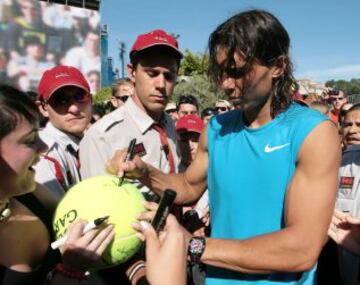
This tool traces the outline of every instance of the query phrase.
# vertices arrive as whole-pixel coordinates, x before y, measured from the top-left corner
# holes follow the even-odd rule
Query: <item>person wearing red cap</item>
[[[179,172],[184,172],[185,170],[190,164],[194,160],[197,150],[200,136],[201,132],[204,127],[203,121],[196,115],[191,115],[191,114],[180,118],[176,124],[176,130],[178,134],[179,138],[179,148],[180,152],[181,160],[179,167]]]
[[[80,140],[89,124],[91,119],[91,97],[89,84],[79,70],[70,66],[57,66],[46,71],[41,78],[38,88],[37,104],[41,114],[49,119],[47,125],[39,133],[41,138],[48,145],[48,150],[43,154],[39,163],[35,166],[36,170],[36,181],[45,185],[60,197],[74,184],[81,180],[79,169],[78,151]]]
[[[345,93],[343,91],[339,90],[331,90],[327,93],[330,95],[329,100],[331,103],[332,107],[330,111],[330,117],[333,122],[337,124],[339,123],[339,113],[342,106],[344,104],[347,102],[347,98]]]
[[[81,142],[80,148],[81,173],[83,178],[89,177],[106,173],[105,168],[106,163],[114,154],[118,150],[128,146],[131,139],[136,138],[137,144],[135,151],[141,155],[145,161],[166,172],[175,172],[178,159],[176,153],[176,133],[174,124],[169,115],[164,112],[165,106],[171,98],[176,81],[179,64],[182,55],[178,48],[177,40],[163,30],[155,30],[138,36],[130,51],[130,63],[128,67],[128,75],[134,85],[133,96],[128,98],[125,104],[101,119],[89,128]],[[161,126],[164,131],[161,136],[155,126]],[[147,188],[141,190],[146,192]]]
[[[195,158],[199,143],[200,135],[205,126],[202,119],[196,115],[191,114],[181,117],[176,124],[176,129],[179,139],[179,148],[181,160],[179,167],[179,173],[185,172],[188,167]],[[198,236],[205,236],[205,232],[207,228],[209,219],[208,195],[208,191],[206,190],[197,202],[190,206],[183,207],[183,212],[184,214],[182,222],[183,226],[191,233]],[[205,267],[201,264],[196,264],[188,263],[188,277],[194,285],[204,284],[205,272]]]
[[[125,104],[102,118],[89,128],[80,144],[80,157],[82,178],[106,174],[106,162],[119,150],[127,147],[132,139],[136,139],[135,153],[153,166],[167,173],[177,172],[178,160],[176,150],[176,132],[174,123],[169,115],[164,112],[165,106],[171,98],[177,78],[177,74],[182,54],[179,49],[177,41],[173,36],[162,30],[155,30],[138,36],[130,51],[130,62],[128,66],[128,76],[134,85],[133,95],[126,100]],[[135,284],[137,279],[144,276],[144,263],[139,262],[133,265],[128,272],[129,279]],[[140,183],[139,187],[146,197],[151,200],[159,198]]]

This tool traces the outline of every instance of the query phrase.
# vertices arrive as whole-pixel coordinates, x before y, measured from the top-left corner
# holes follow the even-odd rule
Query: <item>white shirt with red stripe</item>
[[[137,145],[141,144],[144,149],[141,157],[144,161],[161,170],[167,173],[170,173],[170,167],[166,152],[161,143],[159,133],[152,127],[155,122],[148,114],[139,108],[130,97],[124,105],[104,117],[98,121],[88,129],[80,143],[80,151],[81,173],[83,179],[93,176],[106,174],[105,167],[108,160],[114,155],[117,150],[123,149],[128,147],[129,143],[133,138],[137,139]],[[176,150],[176,132],[174,124],[171,118],[165,113],[161,122],[165,129],[170,149],[174,158],[175,166],[178,165],[179,161]],[[141,192],[148,192],[147,188],[140,184]]]
[[[48,148],[47,152],[43,154],[38,164],[34,167],[36,171],[35,178],[37,182],[46,186],[59,197],[62,197],[67,190],[73,185],[80,182],[81,178],[79,170],[78,160],[75,154],[78,152],[80,140],[76,137],[63,132],[56,128],[49,121],[44,129],[40,130],[39,134],[42,140],[47,144]],[[61,172],[59,174],[59,167]]]
[[[343,153],[341,164],[339,171],[338,194],[337,192],[336,208],[339,210],[348,212],[355,217],[360,217],[360,145],[353,145],[346,149]],[[360,257],[340,247],[339,247],[338,253],[339,259],[339,265],[342,281],[344,285],[349,285],[358,284],[358,279],[360,264]]]

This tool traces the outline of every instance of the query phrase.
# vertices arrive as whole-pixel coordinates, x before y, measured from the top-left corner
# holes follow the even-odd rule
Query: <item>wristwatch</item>
[[[206,243],[206,239],[203,237],[192,237],[189,242],[188,251],[188,255],[190,259],[191,262],[195,263],[199,263],[202,255],[205,249]]]

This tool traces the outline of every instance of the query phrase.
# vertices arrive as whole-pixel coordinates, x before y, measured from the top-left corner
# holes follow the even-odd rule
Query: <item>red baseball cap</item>
[[[201,133],[202,129],[204,128],[204,124],[201,118],[196,115],[190,114],[189,114],[179,119],[176,124],[176,131],[181,133],[182,132],[192,132]]]
[[[157,29],[150,32],[142,34],[139,35],[136,40],[131,49],[130,54],[130,58],[137,52],[138,52],[151,47],[163,45],[161,46],[167,46],[171,48],[176,52],[179,57],[180,58],[184,57],[183,56],[178,47],[178,43],[175,37],[174,37],[163,30],[159,29]]]
[[[89,85],[87,81],[79,70],[75,67],[59,65],[52,68],[44,72],[39,84],[38,89],[38,99],[42,98],[48,100],[54,92],[63,87],[68,86],[75,86],[80,88],[84,90],[90,94],[90,89]]]

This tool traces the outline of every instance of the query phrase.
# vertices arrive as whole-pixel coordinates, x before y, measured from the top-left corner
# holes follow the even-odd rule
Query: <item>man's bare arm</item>
[[[109,173],[121,176],[125,174],[128,178],[134,178],[140,180],[145,185],[160,196],[164,190],[168,188],[175,190],[177,193],[176,203],[181,204],[191,202],[199,198],[207,186],[207,173],[208,163],[207,140],[207,128],[202,133],[200,137],[199,145],[195,159],[187,169],[184,174],[167,174],[152,166],[142,161],[141,158],[137,156],[131,161],[123,162],[126,155],[126,150],[118,150],[107,164],[107,170]]]
[[[335,202],[338,169],[340,160],[340,146],[337,130],[331,122],[327,121],[319,125],[305,140],[299,153],[297,169],[287,191],[285,206],[285,219],[286,227],[279,231],[245,240],[207,239],[207,245],[201,261],[210,265],[248,273],[293,272],[305,271],[312,268],[327,238],[327,232]]]

